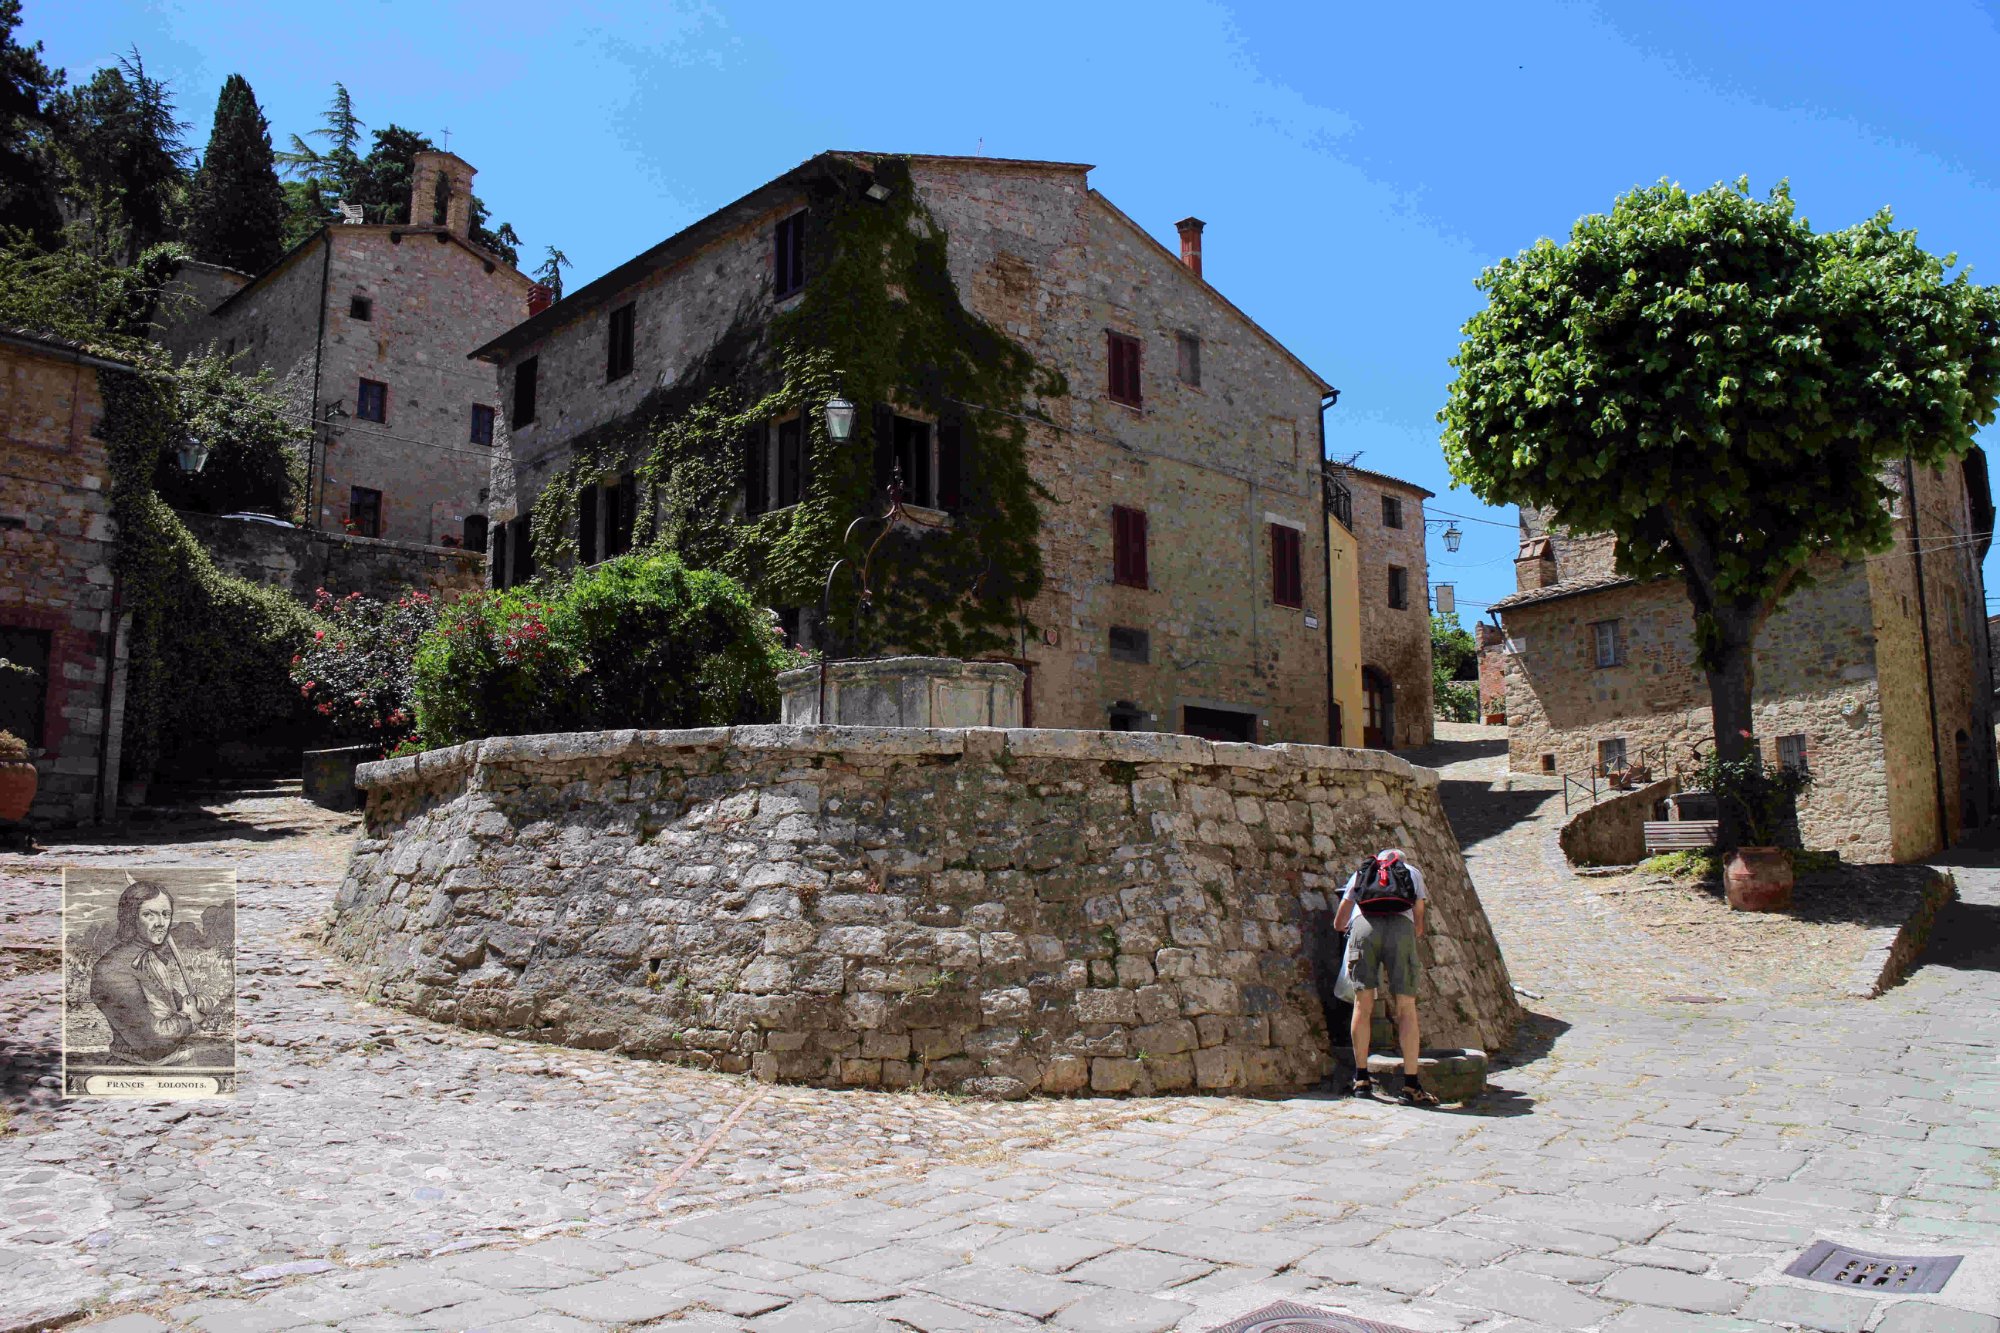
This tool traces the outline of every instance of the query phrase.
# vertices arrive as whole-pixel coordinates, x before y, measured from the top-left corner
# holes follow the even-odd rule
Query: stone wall
[[[1394,844],[1425,869],[1432,900],[1421,1000],[1428,1040],[1497,1049],[1519,1019],[1507,973],[1441,808],[1436,775],[1383,754],[1312,747],[1215,744],[1187,737],[1092,732],[772,727],[494,739],[363,767],[367,820],[328,927],[332,947],[364,968],[372,995],[466,1026],[817,1085],[926,1086],[987,1095],[1302,1090],[1328,1072],[1329,1042],[1313,959],[1328,956],[1333,891],[1363,854]]]
[[[1568,819],[1559,830],[1559,845],[1572,866],[1632,865],[1646,858],[1644,823],[1657,818],[1656,806],[1681,785],[1669,777],[1629,792],[1617,794],[1593,804]]]
[[[484,586],[485,555],[459,548],[355,537],[181,510],[179,517],[194,533],[221,570],[236,577],[283,588],[306,602],[322,587],[336,593],[357,592],[389,600],[412,587],[450,599]]]
[[[111,514],[108,455],[96,432],[105,413],[98,372],[111,363],[38,339],[0,333],[0,657],[37,659],[39,676],[0,675],[0,726],[17,731],[32,747],[40,778],[29,821],[40,824],[68,824],[109,818],[113,812],[123,710],[122,673],[114,664],[113,608],[115,529]]]
[[[1497,717],[1504,723],[1506,711],[1505,638],[1501,631],[1488,622],[1478,620],[1474,626],[1477,649],[1477,673],[1481,718]]]

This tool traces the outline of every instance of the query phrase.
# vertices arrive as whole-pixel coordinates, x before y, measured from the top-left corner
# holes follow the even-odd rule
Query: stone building
[[[980,514],[958,494],[957,410],[972,429],[992,414],[1026,423],[1022,456],[1037,494],[1040,589],[1018,607],[1019,635],[1002,656],[1027,670],[1030,726],[1187,732],[1215,739],[1324,742],[1329,737],[1320,415],[1332,388],[1201,277],[1201,221],[1184,219],[1177,256],[1092,188],[1082,164],[825,152],[717,211],[478,349],[499,367],[507,414],[494,474],[495,581],[512,583],[530,570],[529,517],[553,479],[576,459],[580,438],[635,416],[742,338],[755,339],[794,310],[841,255],[810,199],[836,198],[845,209],[913,207],[912,231],[942,240],[949,299],[1067,385],[1032,402],[946,404],[938,413],[907,402],[861,403],[849,450],[876,450],[877,483],[892,461],[929,523],[977,525]],[[832,465],[811,406],[752,435],[735,503],[739,516],[779,512],[804,497],[798,430],[808,432],[809,479]],[[555,515],[586,560],[630,541],[630,457],[610,462],[575,514]],[[776,606],[799,641],[817,643],[817,568],[812,601]],[[932,364],[905,364],[900,374],[915,395],[941,371]],[[965,454],[964,495],[977,491],[976,459]],[[841,509],[836,534],[860,511]],[[1421,606],[1421,574],[1409,594]]]
[[[1981,562],[1990,543],[1994,517],[1984,456],[1976,449],[1962,462],[1938,469],[1891,468],[1883,478],[1893,492],[1895,545],[1877,557],[1815,567],[1813,583],[1789,595],[1761,632],[1754,661],[1757,741],[1768,763],[1808,766],[1816,779],[1799,802],[1799,828],[1806,847],[1839,851],[1850,860],[1908,860],[1934,852],[1992,815],[1995,791],[1992,682]],[[1688,769],[1713,735],[1707,683],[1694,662],[1692,609],[1678,580],[1642,583],[1616,574],[1610,536],[1566,533],[1543,513],[1522,510],[1516,593],[1500,600],[1511,765],[1515,771],[1574,774],[1645,766],[1656,776]]]
[[[1335,481],[1346,489],[1358,554],[1359,650],[1362,710],[1347,743],[1393,749],[1425,746],[1434,739],[1429,590],[1423,503],[1434,494],[1421,486],[1384,474],[1348,465],[1335,467]]]
[[[1352,490],[1338,477],[1339,467],[1329,462],[1324,469],[1328,602],[1327,636],[1332,696],[1329,742],[1336,745],[1360,746],[1366,709],[1361,656],[1361,547],[1355,524]]]
[[[0,656],[22,670],[0,670],[0,727],[26,740],[39,770],[37,794],[28,816],[33,822],[74,823],[110,818],[115,809],[123,711],[123,645],[118,641],[108,455],[96,432],[105,410],[98,372],[125,368],[123,364],[41,336],[0,329]]]
[[[414,159],[411,218],[435,217],[440,175],[448,182],[449,202],[439,222],[420,225],[335,225],[321,229],[260,275],[247,279],[211,265],[185,265],[165,304],[159,341],[183,356],[212,344],[237,355],[240,368],[269,367],[298,411],[320,423],[313,441],[307,500],[308,527],[435,546],[484,546],[497,398],[492,370],[465,353],[526,317],[531,281],[469,240],[472,167],[453,154],[426,150]],[[205,314],[190,315],[184,307],[211,299]]]

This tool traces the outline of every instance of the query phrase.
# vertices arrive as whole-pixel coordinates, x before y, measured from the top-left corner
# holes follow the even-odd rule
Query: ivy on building
[[[557,569],[579,559],[578,501],[607,475],[632,477],[639,545],[672,550],[690,565],[724,570],[770,607],[818,608],[830,566],[844,557],[853,569],[882,527],[868,524],[848,540],[854,519],[883,513],[887,500],[877,485],[884,406],[959,428],[963,462],[962,501],[946,526],[891,529],[868,561],[873,610],[862,611],[852,577],[836,579],[822,640],[844,655],[890,650],[965,656],[1014,651],[1029,627],[1025,608],[1041,589],[1040,502],[1049,497],[1032,479],[1025,453],[1030,419],[1047,420],[1042,405],[1069,392],[1062,376],[965,307],[947,266],[947,234],[914,192],[907,159],[889,157],[868,167],[837,159],[806,179],[809,279],[799,304],[772,317],[762,292],[737,313],[729,329],[697,362],[626,415],[581,434],[536,499],[531,527],[539,567]],[[793,413],[803,413],[807,461],[800,503],[747,519],[740,511],[747,437]],[[821,406],[837,392],[860,405],[851,439],[837,445],[827,436]],[[884,200],[867,195],[876,184],[888,188]]]

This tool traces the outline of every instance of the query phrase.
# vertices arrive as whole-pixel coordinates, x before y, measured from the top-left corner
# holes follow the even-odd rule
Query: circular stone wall
[[[329,940],[368,974],[371,993],[430,1017],[521,1036],[818,1084],[935,1087],[989,1095],[1301,1090],[1329,1071],[1329,1043],[1319,987],[1330,980],[1332,897],[1363,854],[1398,845],[1423,868],[1432,899],[1421,1002],[1426,1045],[1499,1047],[1520,1016],[1505,969],[1439,802],[1436,774],[1377,751],[1216,743],[1165,733],[758,726],[683,732],[620,732],[494,739],[362,767],[367,824],[335,903]]]

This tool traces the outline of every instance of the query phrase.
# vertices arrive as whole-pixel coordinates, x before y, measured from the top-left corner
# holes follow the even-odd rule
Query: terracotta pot
[[[1726,858],[1724,878],[1729,905],[1736,911],[1787,911],[1791,907],[1794,872],[1790,851],[1777,847],[1739,847]]]
[[[38,770],[31,761],[5,761],[0,763],[0,822],[18,821],[25,817],[33,801],[38,785]]]

